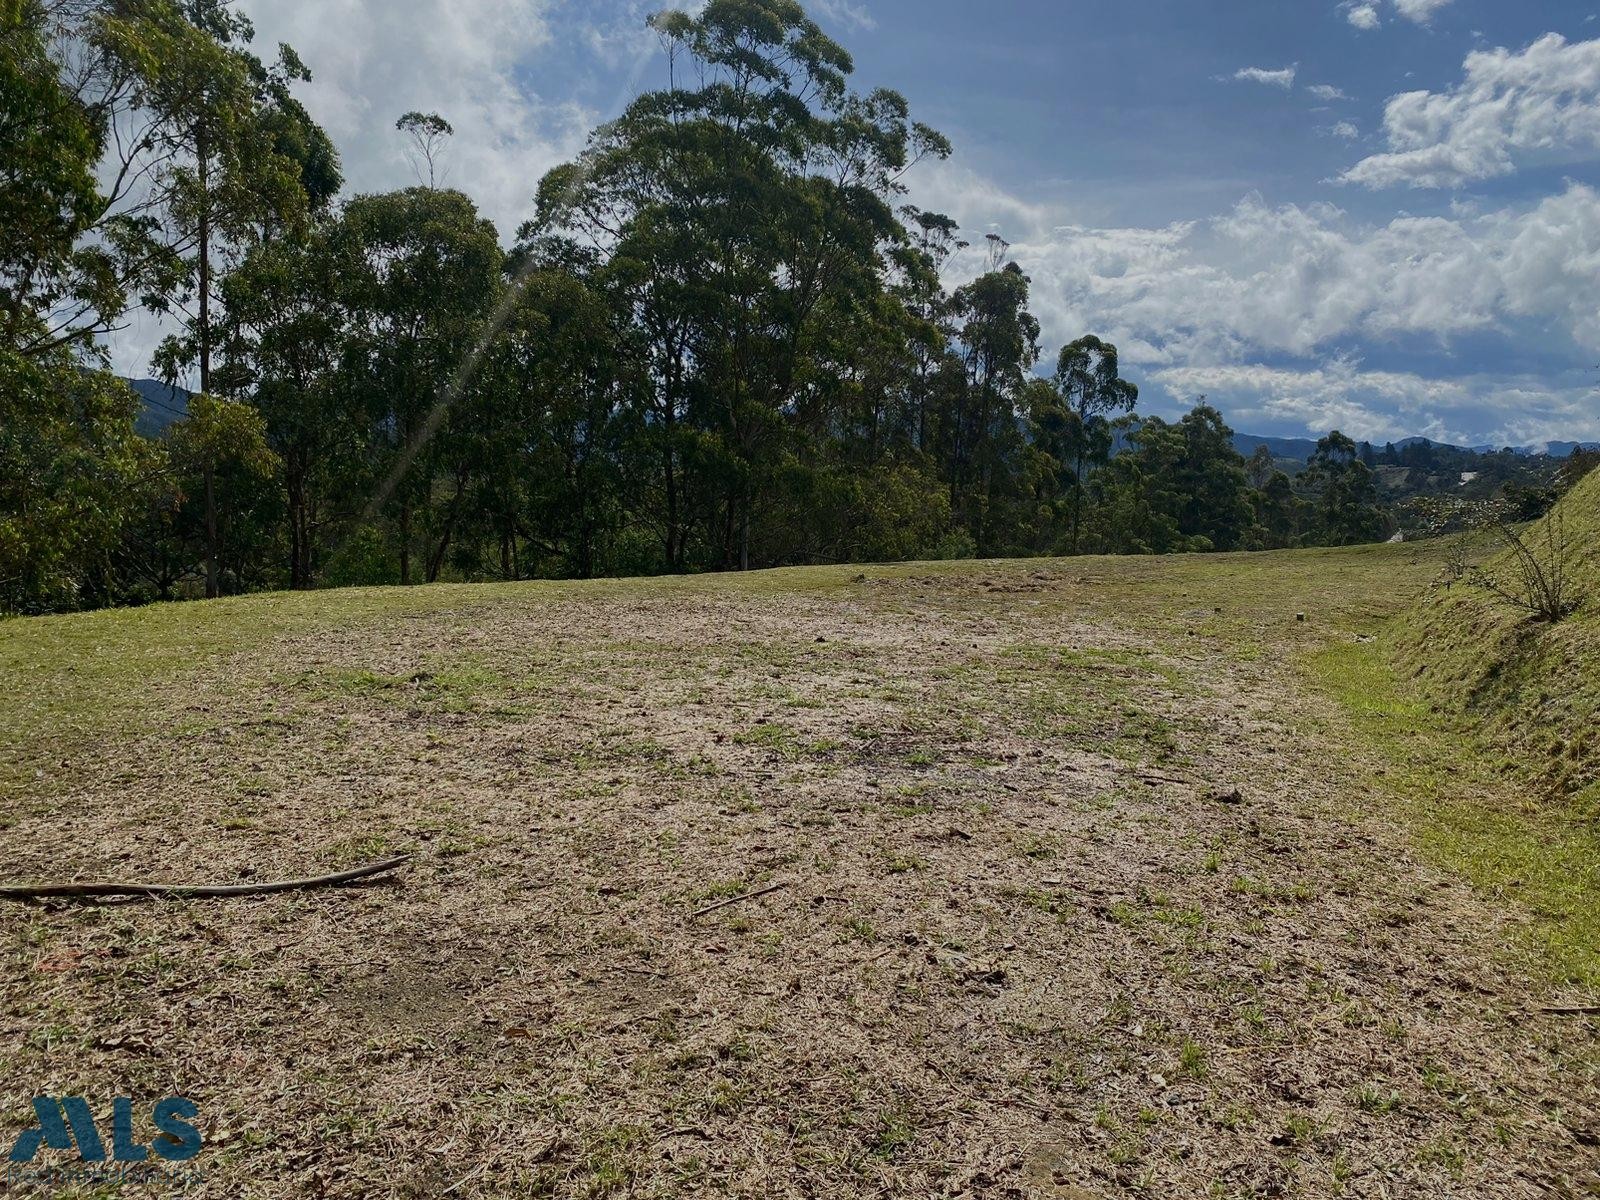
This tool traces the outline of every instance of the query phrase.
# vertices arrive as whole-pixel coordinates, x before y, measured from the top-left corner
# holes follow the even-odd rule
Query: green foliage
[[[1131,450],[1114,458],[1094,479],[1095,503],[1088,544],[1103,551],[1157,554],[1251,548],[1260,543],[1244,460],[1234,447],[1232,433],[1216,409],[1202,403],[1175,425],[1152,417],[1130,433]]]
[[[0,347],[0,613],[32,612],[104,603],[111,599],[110,557],[123,530],[164,466],[162,452],[136,436],[133,425],[138,400],[125,383],[102,373],[82,370],[62,353],[43,358],[28,357]]]
[[[1304,483],[1314,494],[1313,537],[1316,544],[1340,546],[1380,540],[1386,535],[1386,521],[1371,468],[1361,459],[1356,444],[1344,434],[1335,432],[1320,440],[1304,476]]]
[[[77,256],[75,242],[93,224],[101,199],[93,174],[102,150],[103,131],[64,84],[47,52],[47,22],[42,5],[30,1],[0,5],[0,133],[0,270],[0,317],[5,345],[21,349],[50,340],[49,310],[75,285],[90,291],[95,260]]]
[[[1118,349],[1093,336],[1084,337],[1061,349],[1054,382],[1061,402],[1035,417],[1038,444],[1053,460],[1058,474],[1070,470],[1071,510],[1070,552],[1077,553],[1081,545],[1088,470],[1109,463],[1113,444],[1112,414],[1132,412],[1139,394],[1136,386],[1120,378]]]
[[[194,474],[203,478],[207,591],[217,594],[223,542],[243,524],[239,489],[220,481],[233,507],[218,511],[219,474],[241,473],[260,486],[267,458],[253,408],[202,399],[169,448],[146,444],[133,433],[135,403],[126,386],[86,367],[101,352],[95,340],[116,325],[133,304],[183,315],[183,333],[165,342],[156,359],[169,376],[196,359],[207,385],[216,330],[211,315],[214,247],[243,247],[295,232],[339,187],[336,153],[288,90],[309,74],[287,46],[271,68],[247,52],[250,24],[223,0],[95,0],[67,6],[14,0],[0,8],[0,227],[0,399],[6,426],[0,437],[0,608],[11,611],[115,602],[148,594],[167,596],[186,570],[182,548]],[[273,533],[263,526],[236,565],[240,586],[260,584]],[[270,488],[251,507],[270,510]]]
[[[338,236],[347,240],[352,271],[335,282],[351,322],[341,354],[356,357],[361,369],[353,384],[377,441],[383,479],[367,510],[387,507],[395,516],[401,583],[412,582],[412,555],[421,541],[428,583],[438,579],[465,508],[474,465],[495,429],[477,418],[480,374],[473,371],[479,342],[501,287],[502,256],[495,230],[462,192],[413,187],[402,192],[360,197],[346,206]],[[429,503],[441,476],[449,498],[442,505]],[[412,518],[420,508],[423,518],[420,529]]]
[[[166,469],[142,520],[129,525],[119,546],[119,601],[170,600],[189,581],[201,581],[211,594],[238,593],[270,582],[262,571],[271,558],[273,534],[280,515],[277,480],[280,461],[268,447],[262,414],[249,404],[198,394],[189,398],[189,418],[172,426],[166,439]]]

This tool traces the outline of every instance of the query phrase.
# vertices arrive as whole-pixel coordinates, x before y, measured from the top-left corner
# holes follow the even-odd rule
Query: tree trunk
[[[201,199],[198,215],[198,323],[197,336],[201,393],[209,394],[211,369],[210,307],[211,273],[209,258],[210,221],[209,216],[209,175],[208,154],[205,135],[197,132],[197,172]]]
[[[1080,552],[1081,519],[1084,494],[1083,475],[1085,461],[1080,454],[1076,462],[1074,481],[1074,498],[1072,540],[1072,554],[1076,557]]]
[[[309,524],[305,492],[304,472],[296,462],[286,473],[285,483],[288,503],[291,539],[290,590],[309,590]]]
[[[742,505],[740,521],[740,550],[739,559],[741,571],[750,571],[750,529],[751,519],[750,515],[751,505],[750,498],[747,494]]]
[[[682,541],[678,535],[678,492],[674,458],[675,434],[675,398],[670,387],[664,412],[666,434],[664,464],[666,499],[666,529],[665,542],[666,564],[668,572],[674,572],[680,569],[683,550]]]
[[[220,595],[219,574],[219,549],[213,466],[208,459],[204,468],[206,555],[206,597],[213,600]]]
[[[402,586],[409,586],[411,581],[410,565],[411,504],[409,498],[401,501],[399,521],[400,581]]]
[[[427,563],[427,582],[431,584],[437,581],[451,541],[465,491],[466,483],[465,477],[458,473],[457,480],[457,490],[452,500],[439,544]]]
[[[201,198],[198,217],[198,340],[200,391],[209,395],[211,380],[210,329],[210,301],[211,275],[209,257],[209,237],[210,233],[208,183],[208,152],[204,135],[201,131],[197,136],[197,164]],[[208,458],[204,471],[206,546],[206,597],[214,600],[219,594],[218,523],[216,507],[213,466]]]
[[[455,520],[452,515],[448,523],[435,553],[431,558],[427,567],[427,583],[437,582],[438,577],[442,570],[442,565],[452,539]]]

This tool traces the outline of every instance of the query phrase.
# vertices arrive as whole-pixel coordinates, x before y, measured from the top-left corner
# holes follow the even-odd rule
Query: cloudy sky
[[[1600,0],[986,0],[811,0],[810,11],[855,55],[859,87],[894,86],[957,146],[954,159],[915,176],[914,200],[959,218],[972,241],[998,232],[1030,276],[1048,350],[1089,331],[1117,341],[1150,411],[1174,412],[1204,393],[1243,431],[1300,435],[1336,428],[1378,440],[1416,434],[1477,445],[1600,436]],[[317,75],[303,97],[340,146],[350,189],[369,192],[413,181],[394,119],[408,109],[438,110],[456,126],[447,182],[472,194],[508,237],[528,211],[539,175],[580,148],[586,131],[664,77],[640,0],[241,0],[258,27],[258,48],[288,40]],[[135,329],[112,348],[120,367],[140,375],[147,334]]]

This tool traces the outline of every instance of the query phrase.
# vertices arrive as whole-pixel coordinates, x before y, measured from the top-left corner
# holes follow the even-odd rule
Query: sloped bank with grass
[[[1317,675],[1342,701],[1364,740],[1388,758],[1387,783],[1406,806],[1419,841],[1441,861],[1519,908],[1547,969],[1559,980],[1590,987],[1600,986],[1600,477],[1598,472],[1578,486],[1547,521],[1522,532],[1522,540],[1549,569],[1554,546],[1573,611],[1559,621],[1541,620],[1481,586],[1444,575],[1374,638],[1331,645],[1313,659]],[[1484,564],[1490,575],[1509,581],[1515,568],[1509,553]]]
[[[1434,704],[1471,722],[1480,736],[1503,754],[1506,770],[1522,774],[1556,801],[1571,803],[1590,818],[1600,817],[1600,475],[1598,471],[1579,484],[1547,519],[1523,534],[1523,540],[1549,571],[1559,570],[1565,577],[1565,600],[1576,609],[1560,621],[1540,620],[1484,588],[1458,584],[1436,588],[1400,623],[1395,640],[1399,659]],[[1500,578],[1511,579],[1515,565],[1504,555],[1488,569]],[[1561,561],[1549,562],[1552,545]]]

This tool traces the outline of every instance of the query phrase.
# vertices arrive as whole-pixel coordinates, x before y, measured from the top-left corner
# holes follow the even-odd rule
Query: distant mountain
[[[1241,454],[1249,458],[1259,445],[1267,445],[1274,458],[1307,462],[1316,451],[1317,441],[1310,439],[1265,437],[1236,433],[1235,443]],[[1586,443],[1553,441],[1543,444],[1511,448],[1515,454],[1527,457],[1547,456],[1559,459],[1567,458],[1580,449],[1600,449],[1600,443]],[[1430,447],[1443,451],[1469,454],[1490,455],[1499,453],[1505,447],[1486,445],[1469,447],[1437,442],[1425,437],[1408,437],[1394,442],[1395,449],[1402,450],[1414,447]],[[1375,452],[1383,452],[1387,443],[1357,443],[1371,446]]]
[[[1274,458],[1307,462],[1315,452],[1318,443],[1315,439],[1267,437],[1245,434],[1236,434],[1234,439],[1236,447],[1244,457],[1250,458],[1260,446],[1265,445]]]
[[[156,380],[130,378],[126,380],[140,397],[142,404],[141,411],[136,421],[136,429],[142,436],[157,437],[175,422],[184,419],[188,413],[189,392]]]

